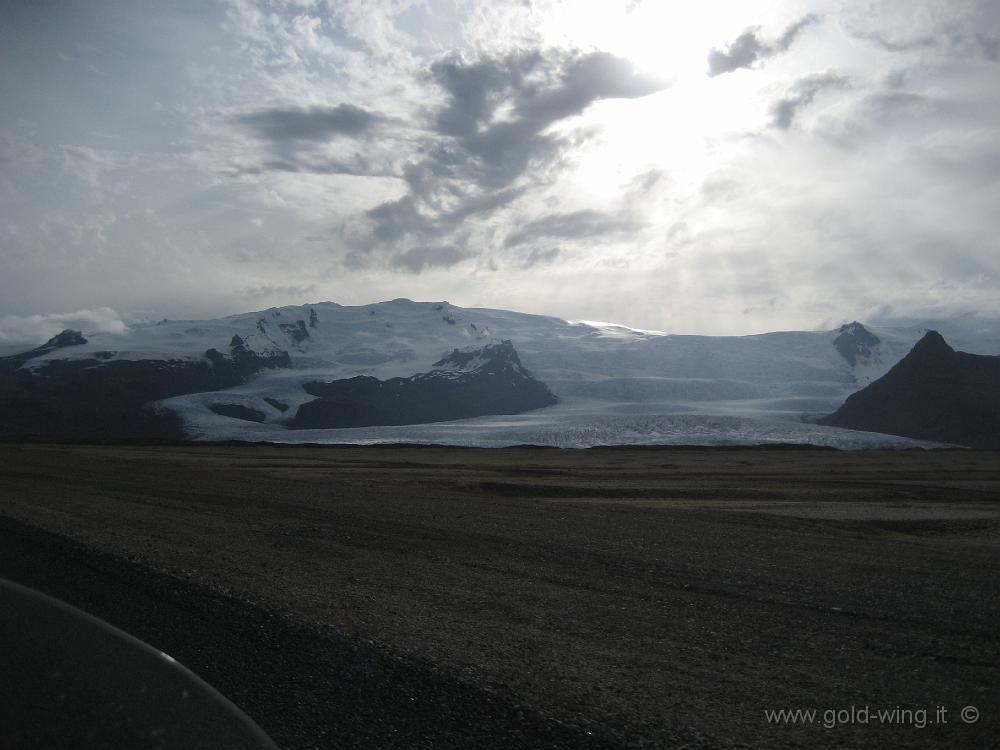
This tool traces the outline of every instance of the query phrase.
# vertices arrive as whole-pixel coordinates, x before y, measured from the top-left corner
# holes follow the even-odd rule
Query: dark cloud
[[[642,97],[665,88],[665,81],[642,73],[627,61],[605,52],[533,51],[498,57],[481,57],[470,61],[458,55],[449,55],[431,64],[428,78],[446,94],[443,105],[429,116],[431,132],[425,147],[425,158],[406,167],[403,177],[409,190],[402,198],[378,206],[367,213],[375,240],[391,244],[407,236],[433,244],[433,239],[453,230],[470,216],[486,216],[511,202],[525,191],[524,181],[542,182],[574,142],[571,136],[549,133],[552,124],[582,113],[593,102],[605,99]]]
[[[458,229],[469,216],[486,216],[510,203],[525,192],[525,188],[511,188],[494,192],[488,191],[462,197],[455,206],[449,209],[444,208],[441,201],[433,200],[433,188],[428,188],[428,192],[423,194],[411,188],[411,192],[399,199],[381,204],[365,213],[371,223],[372,238],[379,244],[388,245],[405,236],[437,236],[446,235]]]
[[[259,164],[235,165],[222,171],[229,177],[253,176],[271,172],[311,173],[316,174],[392,177],[397,176],[386,170],[378,168],[359,152],[342,159],[331,159],[305,153],[299,152],[292,154],[288,154],[286,158],[265,160]]]
[[[554,122],[580,114],[593,102],[603,99],[641,97],[665,88],[665,81],[638,72],[632,64],[609,53],[547,52],[534,51],[498,58],[483,58],[470,63],[455,54],[434,62],[430,70],[432,79],[447,95],[445,106],[433,118],[435,131],[452,139],[434,155],[432,169],[437,177],[455,175],[456,168],[462,172],[460,176],[482,186],[505,187],[522,175],[532,164],[549,162],[562,151],[565,141],[543,132]]]
[[[349,252],[341,258],[340,263],[343,268],[349,271],[359,271],[368,269],[371,265],[371,258],[369,253],[361,249],[357,249]]]
[[[1000,59],[1000,37],[994,34],[961,29],[952,25],[939,30],[933,34],[928,34],[893,38],[879,30],[852,30],[852,36],[870,42],[887,51],[897,53],[921,52],[931,50],[939,50],[954,57],[980,59],[996,62]]]
[[[420,273],[425,270],[433,268],[448,268],[470,258],[470,253],[452,245],[444,246],[419,246],[397,254],[391,259],[391,263],[396,269],[416,273]]]
[[[494,191],[485,191],[475,195],[465,196],[458,206],[441,214],[437,223],[443,228],[449,228],[459,224],[468,217],[476,215],[486,215],[509,204],[526,192],[526,188],[520,187],[513,187],[502,190]]]
[[[249,129],[262,139],[274,142],[299,141],[325,141],[336,136],[346,136],[357,137],[369,131],[383,120],[379,115],[353,105],[343,103],[333,107],[287,108],[269,108],[238,116],[235,121]]]
[[[235,117],[232,121],[248,130],[265,143],[266,152],[259,163],[236,165],[225,171],[231,177],[261,174],[274,171],[321,174],[339,174],[361,176],[397,176],[382,158],[377,165],[370,156],[357,151],[359,138],[370,146],[372,131],[389,121],[382,116],[350,104],[341,104],[332,107],[286,108],[268,108]],[[331,156],[330,149],[332,144],[336,153]]]
[[[888,79],[883,87],[861,92],[839,124],[822,133],[830,142],[843,149],[857,149],[892,138],[906,145],[910,160],[921,163],[928,173],[941,171],[937,179],[960,181],[973,195],[981,187],[996,184],[1000,155],[996,148],[995,127],[1000,109],[996,103],[944,86],[931,87],[917,76],[908,84],[905,77],[893,75]],[[944,132],[964,132],[963,138],[943,141],[939,136],[926,137]]]
[[[373,221],[373,235],[376,240],[387,243],[401,236],[411,233],[417,228],[425,224],[427,219],[417,209],[416,201],[411,194],[394,201],[383,203],[368,211],[367,216]]]
[[[456,53],[435,61],[430,67],[430,77],[447,95],[446,105],[439,110],[434,118],[435,129],[441,134],[467,138],[475,134],[479,125],[489,121],[498,107],[507,100],[510,90],[523,86],[525,78],[533,69],[541,64],[543,57],[539,51],[500,58],[484,58],[470,63]]]
[[[527,269],[540,265],[546,265],[555,261],[559,256],[561,252],[559,248],[540,249],[536,248],[531,251],[522,262],[522,268]]]
[[[804,29],[820,20],[818,15],[808,14],[788,27],[775,42],[767,43],[760,38],[760,27],[749,27],[723,51],[718,49],[712,49],[708,55],[708,75],[712,77],[744,68],[751,68],[756,62],[765,60],[788,50]]]
[[[709,70],[708,75],[712,77],[742,68],[750,68],[761,56],[766,49],[757,38],[758,28],[746,30],[729,45],[726,51],[712,49],[708,55]]]
[[[768,48],[772,54],[784,52],[788,50],[802,31],[807,27],[820,21],[820,17],[815,14],[808,14],[788,27],[786,29],[776,42]]]
[[[521,229],[508,235],[506,242],[507,247],[521,245],[542,238],[562,238],[585,239],[608,234],[625,232],[637,229],[639,225],[632,217],[619,217],[592,210],[585,210],[569,213],[552,214],[524,225]]]
[[[606,52],[579,53],[556,50],[544,53],[538,50],[514,54],[499,58],[482,58],[469,63],[459,55],[450,55],[435,62],[430,69],[431,78],[447,93],[447,104],[434,118],[438,132],[471,140],[486,126],[498,127],[519,124],[538,130],[555,121],[580,113],[596,100],[614,98],[634,98],[648,95],[666,87],[666,81],[637,70],[630,62]],[[499,123],[494,122],[496,113],[505,106],[510,109],[509,117]]]
[[[783,130],[789,129],[800,111],[807,106],[824,90],[845,88],[849,86],[849,81],[843,77],[832,73],[804,77],[798,80],[785,97],[773,103],[771,107],[772,125]]]
[[[643,97],[665,88],[667,82],[657,77],[642,73],[626,60],[604,52],[594,52],[583,55],[570,55],[557,62],[542,84],[530,82],[519,90],[520,96],[515,108],[524,120],[547,124],[580,113],[593,102],[600,99],[629,98]]]
[[[861,102],[867,118],[877,124],[891,124],[892,120],[900,118],[912,118],[920,115],[935,103],[931,98],[926,95],[911,91],[901,90],[875,91],[864,97]]]

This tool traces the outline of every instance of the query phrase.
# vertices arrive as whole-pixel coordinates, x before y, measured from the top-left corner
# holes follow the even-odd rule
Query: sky
[[[281,305],[325,301],[362,304],[401,297],[604,321],[676,333],[732,334],[831,327],[854,318],[874,322],[924,316],[1000,316],[1000,2],[969,0],[600,0],[226,0],[0,0],[0,343],[34,339],[66,325],[108,331],[142,319],[213,317]]]

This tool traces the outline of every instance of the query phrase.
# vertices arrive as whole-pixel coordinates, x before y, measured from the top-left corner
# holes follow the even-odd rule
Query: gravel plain
[[[1000,723],[1000,453],[969,451],[842,452],[816,449],[461,449],[406,446],[276,446],[207,444],[147,446],[0,445],[0,575],[72,602],[173,655],[242,707],[284,748],[355,747],[995,747]],[[769,722],[766,712],[784,709],[816,710],[812,723]],[[861,709],[900,711],[883,721],[859,720]],[[980,720],[967,725],[959,717],[965,706],[977,706]]]

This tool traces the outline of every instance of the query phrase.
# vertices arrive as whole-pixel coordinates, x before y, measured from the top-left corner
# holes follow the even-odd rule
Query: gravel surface
[[[212,590],[100,552],[9,519],[0,519],[0,574],[56,596],[113,623],[177,658],[249,713],[283,748],[374,747],[482,747],[608,748],[621,746],[609,732],[591,731],[549,719],[503,695],[460,682],[439,672],[433,665],[393,652],[378,644],[347,638],[329,629],[306,625],[289,617]]]
[[[842,452],[814,450],[471,450],[408,447],[142,446],[0,446],[0,574],[68,600],[174,655],[242,707],[283,747],[993,747],[1000,728],[1000,456],[994,452]],[[854,708],[927,710],[908,719],[825,726],[824,711]],[[820,712],[812,725],[770,723],[765,710],[801,708]],[[980,721],[963,725],[957,714],[967,704],[980,708]],[[934,723],[938,706],[946,707],[948,723]]]

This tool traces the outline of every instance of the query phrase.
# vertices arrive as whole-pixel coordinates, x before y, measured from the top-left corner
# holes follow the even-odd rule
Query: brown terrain
[[[608,449],[588,450],[204,445],[144,446],[0,445],[0,576],[43,590],[93,613],[178,658],[248,712],[283,748],[470,747],[996,747],[1000,730],[1000,453],[980,451],[841,452],[815,449]],[[813,723],[769,722],[767,710],[816,710]],[[980,712],[974,724],[960,718],[968,705]],[[874,711],[908,710],[879,722]]]

